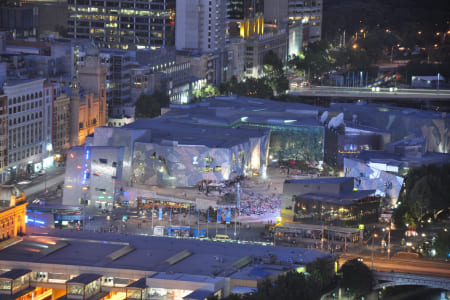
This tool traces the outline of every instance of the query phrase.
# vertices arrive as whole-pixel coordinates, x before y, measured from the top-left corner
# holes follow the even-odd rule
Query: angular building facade
[[[130,203],[135,203],[136,199],[127,199],[127,189],[132,187],[147,190],[150,186],[167,187],[195,187],[201,181],[221,182],[246,174],[251,174],[253,170],[261,170],[267,165],[270,131],[266,129],[232,129],[198,125],[178,124],[169,120],[154,119],[150,120],[139,120],[122,128],[106,127],[96,128],[94,136],[89,138],[85,148],[71,148],[67,160],[65,185],[63,204],[80,205],[79,199],[89,200],[86,205],[110,209],[119,196]]]
[[[123,152],[123,147],[73,147],[69,150],[66,162],[66,167],[69,172],[66,171],[66,176],[64,190],[64,204],[73,206],[82,205],[94,207],[100,209],[112,210],[113,206],[117,201],[121,187]]]

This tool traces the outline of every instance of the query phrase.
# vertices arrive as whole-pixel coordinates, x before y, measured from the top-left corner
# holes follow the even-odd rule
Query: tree
[[[309,272],[311,276],[311,280],[315,281],[318,285],[321,291],[330,286],[333,281],[334,274],[332,262],[327,258],[320,258],[307,265],[307,272]]]
[[[412,228],[424,213],[433,213],[433,216],[437,216],[435,213],[449,208],[448,199],[450,192],[450,185],[447,183],[450,182],[450,163],[442,166],[431,165],[418,167],[410,170],[405,181],[405,192],[401,199],[401,204],[396,210],[393,215],[395,224],[401,227],[408,223]]]
[[[192,102],[194,102],[198,101],[203,98],[212,97],[219,95],[219,88],[215,86],[209,85],[207,86],[202,88],[202,89],[194,91],[193,94],[194,94],[194,98]]]
[[[373,275],[371,270],[362,262],[356,259],[347,261],[341,268],[342,276],[341,286],[348,290],[357,297],[363,296],[368,293],[372,290],[373,282]]]
[[[136,102],[135,113],[135,119],[142,118],[152,118],[161,115],[161,108],[169,106],[170,102],[169,97],[160,91],[156,91],[151,95],[141,94],[139,98],[138,98]]]
[[[250,300],[308,300],[319,299],[321,292],[317,282],[309,278],[304,274],[295,271],[291,271],[279,276],[273,283],[268,280],[263,281],[262,283],[258,285],[258,290],[247,298]]]
[[[422,218],[423,213],[427,212],[430,206],[432,198],[432,189],[428,180],[428,176],[424,176],[417,181],[411,191],[410,198],[411,196],[411,201],[415,204],[418,210],[420,210],[419,214],[419,218]]]
[[[284,75],[283,68],[283,64],[279,57],[271,50],[265,54],[263,58],[263,65],[266,84],[270,86],[272,89],[278,93],[281,93],[289,89],[289,82]]]
[[[450,256],[450,232],[448,231],[440,231],[436,239],[435,244],[436,254],[441,257],[449,258]]]

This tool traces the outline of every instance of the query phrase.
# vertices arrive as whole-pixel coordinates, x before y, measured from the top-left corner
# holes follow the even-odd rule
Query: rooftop
[[[353,178],[351,177],[316,177],[318,178],[299,179],[285,180],[285,184],[340,184],[345,182],[349,180],[353,180]]]
[[[103,234],[88,232],[82,232],[54,231],[53,236],[45,235],[31,235],[24,237],[23,241],[0,251],[0,261],[16,261],[45,264],[88,266],[107,268],[159,272],[159,276],[170,276],[166,274],[182,274],[180,276],[191,274],[198,276],[228,276],[236,272],[236,263],[250,254],[255,258],[276,255],[278,261],[288,267],[293,264],[305,264],[329,255],[313,249],[308,249],[242,244],[227,242],[218,242],[188,239],[167,238],[163,237],[133,236],[114,234]],[[110,254],[129,246],[134,247],[135,251],[129,252],[115,260],[108,258]],[[69,245],[43,255],[43,249],[59,242],[65,242]],[[183,251],[188,251],[192,254],[170,264],[166,261]]]
[[[171,141],[176,142],[181,145],[203,145],[216,148],[233,146],[239,144],[248,142],[249,138],[262,136],[268,134],[269,130],[264,128],[260,129],[256,128],[242,129],[236,129],[213,126],[209,126],[197,124],[180,123],[164,118],[157,118],[153,119],[140,119],[123,127],[127,129],[149,129],[151,134],[142,137],[136,142],[147,142],[160,143],[166,141]]]
[[[311,193],[299,195],[299,197],[317,201],[330,203],[344,205],[349,205],[354,204],[358,201],[366,197],[374,194],[376,190],[357,190],[359,191],[354,191],[342,193],[338,195],[329,194],[325,193]]]
[[[31,270],[27,269],[13,269],[13,270],[6,272],[0,275],[0,279],[16,279],[22,276],[31,272]]]

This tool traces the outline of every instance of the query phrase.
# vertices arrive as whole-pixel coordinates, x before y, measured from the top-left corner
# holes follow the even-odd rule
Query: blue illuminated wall
[[[114,203],[119,199],[120,191],[123,186],[122,181],[122,165],[124,149],[121,147],[74,147],[70,149],[67,155],[65,181],[63,195],[63,205],[76,205],[85,204],[88,206],[104,209],[112,209]]]

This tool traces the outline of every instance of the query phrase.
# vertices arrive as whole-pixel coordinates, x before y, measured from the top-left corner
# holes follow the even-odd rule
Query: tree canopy
[[[373,275],[371,270],[362,262],[356,259],[349,260],[341,267],[342,277],[341,286],[349,290],[349,292],[353,294],[357,297],[362,296],[368,293],[372,290],[373,280]]]
[[[284,75],[283,68],[283,64],[280,58],[271,50],[265,54],[263,58],[263,64],[265,79],[267,83],[274,91],[278,93],[282,93],[289,89],[289,82]]]
[[[450,258],[450,231],[445,231],[443,230],[439,232],[434,245],[436,250],[436,254],[441,257]]]
[[[315,300],[319,299],[326,289],[330,287],[334,282],[334,278],[333,265],[329,259],[319,259],[307,265],[307,271],[311,274],[305,273],[299,273],[293,270],[281,275],[273,282],[267,279],[258,284],[257,291],[251,294],[247,294],[241,297],[233,294],[223,299],[228,300],[242,299],[247,300]],[[207,300],[215,300],[218,298],[211,297]]]
[[[151,118],[156,117],[161,115],[161,108],[168,107],[170,103],[170,99],[167,95],[160,91],[155,91],[152,95],[142,94],[139,97],[136,102],[135,113],[135,119],[144,118]]]
[[[395,211],[393,216],[395,224],[401,227],[407,224],[411,227],[416,227],[421,222],[424,215],[428,214],[434,217],[436,212],[443,210],[448,210],[450,206],[448,199],[450,192],[450,163],[442,166],[430,165],[411,169],[408,174],[405,181],[405,191],[401,199],[401,204]]]

